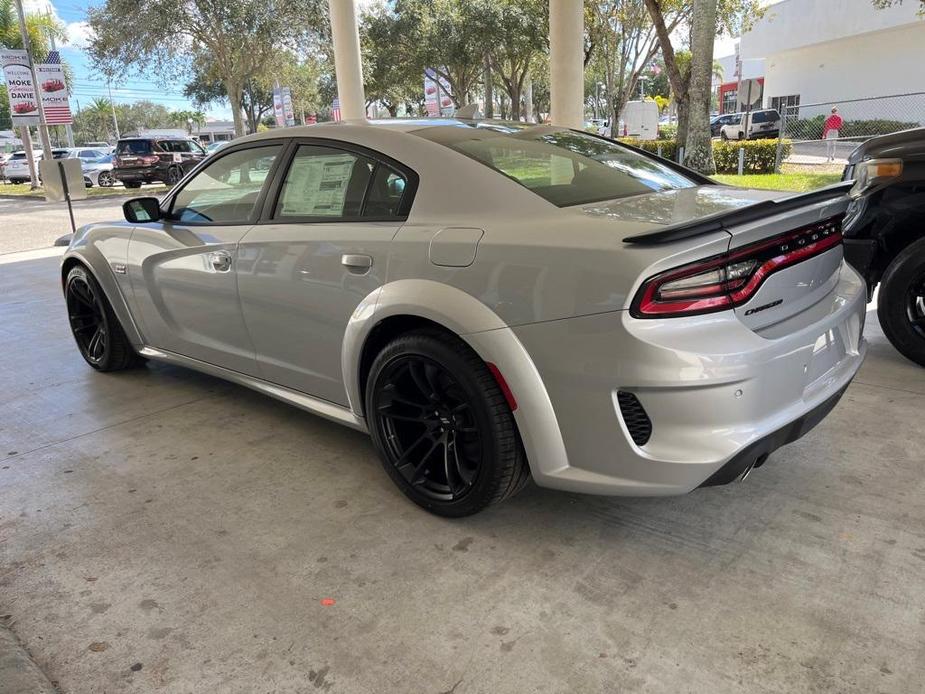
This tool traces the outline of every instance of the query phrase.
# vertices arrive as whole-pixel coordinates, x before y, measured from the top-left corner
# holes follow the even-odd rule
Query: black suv
[[[197,142],[189,138],[167,137],[135,137],[120,139],[116,146],[114,164],[112,175],[129,188],[139,188],[143,183],[162,182],[172,185],[180,181],[183,176],[205,158],[206,152]]]
[[[878,317],[886,337],[906,357],[925,367],[925,127],[873,138],[857,147],[851,154],[843,174],[843,180],[855,180],[843,231],[846,260],[866,278],[871,297],[879,282]]]

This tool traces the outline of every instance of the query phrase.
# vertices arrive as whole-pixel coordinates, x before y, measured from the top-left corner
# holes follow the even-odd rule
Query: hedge
[[[738,173],[738,152],[740,148],[745,149],[744,173],[753,174],[773,173],[776,159],[778,139],[766,139],[760,140],[726,141],[712,140],[713,152],[717,173]],[[647,140],[638,140],[631,138],[620,138],[620,141],[656,154],[661,147],[661,157],[677,161],[677,143],[673,141]],[[792,148],[790,140],[783,140],[781,154],[782,160],[789,156]]]

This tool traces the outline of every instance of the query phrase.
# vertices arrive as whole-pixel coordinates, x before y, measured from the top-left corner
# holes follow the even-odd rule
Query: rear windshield
[[[698,184],[672,168],[611,141],[578,131],[545,126],[500,125],[487,123],[472,125],[462,123],[457,126],[436,126],[411,132],[463,154],[508,177],[550,202],[561,207],[582,204],[659,191],[691,187]]]
[[[199,154],[205,151],[195,143],[189,140],[159,140],[157,144],[162,151],[174,153],[194,153]]]
[[[757,111],[752,114],[752,123],[759,123],[773,121],[779,119],[779,114],[775,111]]]
[[[26,153],[22,152],[18,152],[20,153],[14,153],[9,159],[9,161],[25,160],[26,158]]]
[[[117,144],[117,154],[122,155],[139,155],[151,153],[152,149],[152,143],[148,140],[127,140],[121,141]]]
[[[53,159],[63,159],[70,158],[70,154],[69,150],[53,150],[52,155]]]

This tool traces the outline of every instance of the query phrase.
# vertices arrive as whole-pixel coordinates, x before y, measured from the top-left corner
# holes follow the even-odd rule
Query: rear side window
[[[140,155],[152,153],[152,142],[148,140],[128,140],[126,141],[120,141],[117,146],[117,155]]]
[[[681,173],[670,167],[609,140],[578,131],[548,127],[454,127],[438,126],[413,132],[440,143],[477,161],[517,182],[548,201],[560,207],[594,202],[659,191],[691,187],[697,184]]]
[[[752,114],[752,123],[762,123],[777,120],[779,116],[776,111],[757,111]]]
[[[403,175],[385,164],[361,154],[319,145],[301,145],[294,156],[279,195],[274,213],[275,219],[298,218],[322,218],[337,219],[365,217],[370,218],[391,218],[401,215],[401,206],[407,182]]]
[[[190,140],[160,140],[156,143],[161,151],[175,153],[191,153],[200,154],[204,151],[200,147]]]

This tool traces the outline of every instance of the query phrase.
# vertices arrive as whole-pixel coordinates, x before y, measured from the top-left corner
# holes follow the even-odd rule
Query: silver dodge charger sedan
[[[558,127],[453,119],[339,123],[272,131],[237,140],[192,171],[162,199],[138,198],[124,203],[126,221],[90,225],[77,233],[63,259],[62,278],[71,327],[83,359],[100,372],[129,368],[150,359],[185,366],[239,383],[370,434],[387,473],[410,499],[436,514],[462,517],[515,494],[531,476],[541,486],[595,494],[669,495],[743,478],[774,450],[806,433],[833,408],[864,359],[865,284],[843,260],[841,228],[849,182],[799,196],[726,187],[671,162],[591,134]]]

